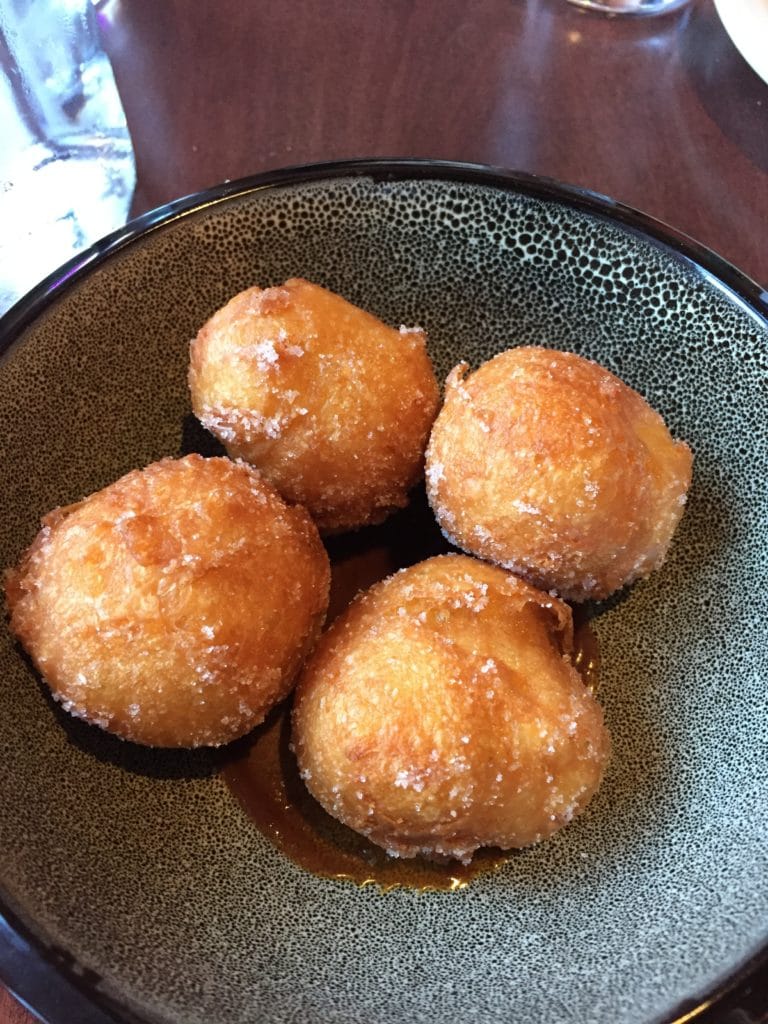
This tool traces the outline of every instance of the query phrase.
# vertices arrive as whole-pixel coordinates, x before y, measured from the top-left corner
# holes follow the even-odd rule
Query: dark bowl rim
[[[481,185],[519,193],[590,213],[598,218],[623,225],[628,231],[677,256],[679,260],[705,275],[711,283],[727,292],[768,327],[768,291],[716,252],[664,222],[601,193],[543,176],[486,164],[422,158],[373,158],[324,162],[286,167],[227,181],[165,203],[134,218],[123,227],[107,235],[59,267],[23,296],[0,317],[0,353],[64,291],[126,246],[136,243],[140,238],[183,217],[223,201],[239,198],[258,191],[318,182],[336,178],[367,177],[377,182],[429,179]]]
[[[662,221],[596,191],[563,183],[548,177],[485,164],[422,158],[365,158],[289,166],[225,182],[165,203],[135,218],[69,260],[22,297],[0,319],[0,356],[10,349],[14,342],[59,296],[126,247],[177,220],[217,204],[261,191],[342,178],[367,177],[376,182],[434,180],[480,185],[556,203],[623,226],[629,232],[670,253],[711,282],[768,327],[768,291],[714,251]],[[47,945],[16,917],[0,893],[0,980],[29,1009],[47,1024],[67,1024],[74,1019],[85,1024],[143,1024],[145,1020],[96,989],[98,978],[94,978],[67,953]],[[757,974],[768,967],[768,942],[737,968],[694,999],[687,999],[655,1024],[684,1024],[713,1009],[728,995],[748,994]]]

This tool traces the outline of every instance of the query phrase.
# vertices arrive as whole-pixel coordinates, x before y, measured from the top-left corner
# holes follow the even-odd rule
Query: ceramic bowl
[[[613,738],[613,758],[602,788],[584,815],[558,834],[453,893],[358,886],[306,872],[263,836],[220,776],[227,753],[147,751],[70,719],[55,706],[4,622],[0,628],[0,844],[6,979],[55,1024],[113,1020],[167,1024],[430,1024],[437,1021],[631,1024],[679,1019],[759,962],[768,936],[768,704],[766,697],[768,442],[764,386],[768,370],[768,309],[759,289],[718,257],[647,218],[599,196],[531,177],[467,165],[407,161],[355,163],[289,170],[222,186],[147,215],[75,259],[10,311],[0,324],[0,496],[0,566],[13,565],[36,532],[41,515],[160,457],[206,446],[191,417],[186,378],[188,342],[211,313],[239,289],[304,275],[393,323],[424,325],[440,379],[461,358],[475,365],[498,351],[523,343],[570,349],[600,362],[641,392],[695,452],[695,472],[689,503],[665,565],[648,580],[593,613],[603,661],[599,693]]]

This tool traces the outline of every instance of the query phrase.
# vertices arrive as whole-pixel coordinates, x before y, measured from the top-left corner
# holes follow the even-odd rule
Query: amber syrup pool
[[[301,779],[290,744],[290,700],[274,710],[262,726],[253,732],[247,753],[224,766],[223,779],[261,833],[297,865],[322,877],[350,881],[360,886],[376,885],[385,891],[399,887],[448,891],[462,888],[479,875],[499,869],[516,851],[479,850],[468,866],[451,859],[441,864],[424,858],[397,859],[327,814],[309,793]],[[332,565],[332,580],[329,622],[339,614],[357,593],[400,568],[450,550],[437,529],[423,495],[408,508],[381,526],[328,541]],[[575,616],[575,664],[589,689],[596,690],[599,672],[598,641],[587,620]]]

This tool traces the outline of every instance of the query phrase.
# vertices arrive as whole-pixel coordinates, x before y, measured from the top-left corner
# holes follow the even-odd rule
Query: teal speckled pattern
[[[517,343],[569,349],[600,362],[642,393],[695,452],[694,480],[687,509],[664,568],[596,614],[604,664],[600,689],[615,752],[603,787],[584,815],[552,839],[511,858],[501,871],[454,893],[380,892],[316,878],[289,862],[259,834],[217,774],[221,753],[146,751],[70,719],[54,706],[3,622],[0,628],[0,863],[7,906],[44,942],[68,951],[105,994],[154,1024],[444,1024],[633,1024],[661,1020],[735,969],[768,938],[768,643],[768,437],[764,388],[768,372],[768,326],[746,303],[672,251],[605,217],[513,190],[449,180],[378,181],[363,175],[252,191],[214,203],[147,232],[67,287],[0,358],[0,496],[0,565],[12,565],[36,532],[40,515],[105,485],[130,469],[195,447],[202,439],[191,420],[186,378],[188,342],[211,313],[240,289],[305,275],[392,323],[424,326],[441,381],[460,358],[473,365]]]

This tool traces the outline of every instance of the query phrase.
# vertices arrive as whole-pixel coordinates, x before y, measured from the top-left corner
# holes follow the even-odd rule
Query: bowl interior
[[[3,623],[0,629],[0,861],[8,908],[43,941],[67,951],[93,978],[96,989],[152,1022],[316,1021],[373,1024],[450,1020],[635,1022],[661,1019],[732,971],[765,940],[768,915],[768,820],[763,813],[768,755],[765,622],[768,452],[763,387],[768,367],[768,325],[716,279],[666,247],[604,216],[512,187],[440,178],[384,180],[352,175],[243,191],[149,230],[65,287],[0,357],[1,494],[0,565],[12,565],[36,531],[40,515],[103,486],[130,469],[207,443],[191,417],[186,384],[187,344],[210,313],[243,287],[303,276],[329,287],[393,324],[424,325],[440,379],[461,358],[474,364],[517,344],[542,344],[595,358],[640,391],[695,452],[695,477],[687,509],[664,568],[594,618],[603,654],[601,696],[615,750],[604,786],[586,813],[559,834],[457,892],[381,891],[313,877],[286,859],[256,830],[219,776],[220,754],[144,751],[70,720],[53,705]]]

